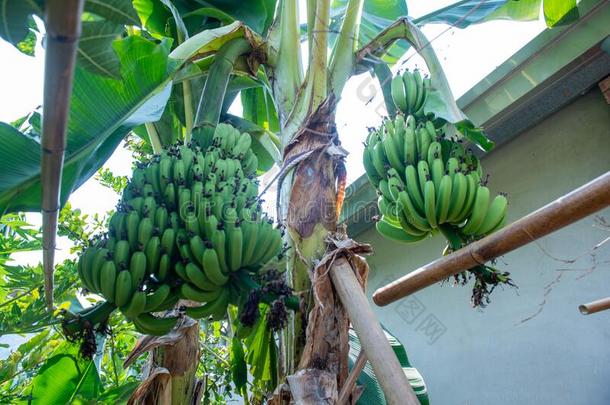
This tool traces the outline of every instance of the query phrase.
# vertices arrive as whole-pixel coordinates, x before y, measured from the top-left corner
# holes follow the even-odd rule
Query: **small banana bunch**
[[[142,334],[163,335],[176,325],[177,317],[157,317],[151,313],[173,308],[180,298],[203,304],[185,308],[186,315],[196,318],[212,317],[222,319],[230,303],[237,305],[257,285],[251,281],[263,266],[279,256],[283,250],[282,233],[263,213],[258,198],[258,184],[256,180],[257,158],[251,150],[251,135],[241,133],[230,125],[219,124],[210,145],[205,151],[194,145],[176,145],[165,149],[150,162],[135,168],[131,180],[125,189],[117,212],[110,218],[108,232],[83,252],[78,263],[79,276],[88,290],[101,295],[121,310]]]
[[[410,115],[406,119],[399,113],[395,120],[386,120],[381,128],[369,134],[365,147],[363,161],[368,178],[378,191],[378,205],[382,216],[376,225],[379,232],[387,238],[403,242],[414,242],[422,240],[444,226],[451,226],[465,240],[476,238],[490,233],[503,226],[507,209],[507,198],[503,195],[498,195],[490,202],[490,191],[481,181],[482,171],[479,159],[459,143],[444,138],[430,121],[422,121],[418,124],[414,116]]]
[[[397,108],[405,115],[419,115],[423,114],[423,107],[426,101],[430,84],[430,79],[421,75],[417,69],[412,72],[406,71],[401,75],[399,74],[394,77],[391,83],[391,92],[392,98]]]

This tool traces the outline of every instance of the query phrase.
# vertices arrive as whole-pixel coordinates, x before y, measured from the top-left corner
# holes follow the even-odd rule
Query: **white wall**
[[[594,246],[610,236],[610,208],[598,213],[607,220],[608,229],[596,227],[594,218],[590,217],[501,258],[498,264],[500,269],[510,271],[519,289],[504,288],[493,291],[491,304],[483,310],[472,309],[469,302],[471,286],[452,287],[450,283],[433,286],[413,296],[383,308],[373,306],[380,319],[405,345],[412,364],[420,370],[427,383],[432,404],[472,405],[477,404],[550,404],[595,405],[610,404],[610,311],[587,316],[581,315],[576,307],[580,304],[610,295],[610,241],[592,252]],[[596,177],[610,169],[610,109],[597,88],[483,159],[484,172],[491,174],[490,189],[508,193],[510,202],[509,221],[517,219]],[[402,245],[381,238],[373,228],[356,237],[372,244],[377,253],[370,258],[369,295],[378,287],[438,257],[444,245],[441,238],[413,245]],[[560,260],[578,259],[569,263]]]

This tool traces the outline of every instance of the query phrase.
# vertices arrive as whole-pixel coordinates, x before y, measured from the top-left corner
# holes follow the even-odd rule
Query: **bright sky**
[[[450,29],[444,25],[429,25],[422,29],[429,39],[445,32],[433,42],[433,46],[442,62],[455,96],[458,98],[544,29],[544,23],[540,21],[522,23],[498,21],[470,27],[464,30]],[[343,93],[336,117],[337,125],[343,146],[351,152],[347,160],[348,183],[358,178],[364,172],[361,164],[362,142],[367,132],[366,128],[379,125],[381,118],[386,113],[376,80],[372,80],[368,73],[350,79]],[[26,114],[41,104],[44,62],[44,52],[39,46],[34,58],[25,56],[0,39],[0,59],[2,63],[0,79],[0,121],[9,122]],[[101,186],[92,178],[70,197],[71,204],[88,214],[103,213],[115,206],[119,197],[110,190]],[[128,175],[131,171],[130,154],[120,146],[105,165],[118,175]],[[415,18],[452,3],[454,0],[408,1],[410,15]],[[417,67],[426,70],[422,60],[411,51],[402,59],[409,59],[405,64],[399,63],[400,69]],[[60,240],[58,245],[57,260],[60,261],[69,256],[70,243],[66,240]],[[41,254],[24,254],[15,258],[22,263],[27,262],[33,264],[41,261]],[[40,214],[28,214],[31,223],[40,223]]]

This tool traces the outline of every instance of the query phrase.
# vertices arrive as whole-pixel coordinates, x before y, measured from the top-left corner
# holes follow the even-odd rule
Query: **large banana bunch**
[[[391,95],[396,107],[405,115],[419,115],[423,113],[423,107],[426,101],[430,84],[430,79],[422,76],[417,69],[412,72],[406,71],[401,75],[399,74],[392,79],[391,86]]]
[[[88,290],[101,295],[120,310],[143,333],[156,335],[165,334],[175,325],[177,318],[157,317],[151,313],[171,308],[182,298],[202,304],[185,308],[186,315],[196,318],[212,317],[218,319],[225,316],[229,303],[238,305],[253,287],[243,279],[255,279],[261,267],[281,255],[283,245],[281,232],[262,212],[258,199],[258,184],[256,180],[257,158],[251,150],[251,135],[241,133],[229,125],[219,124],[210,145],[205,151],[194,145],[178,145],[167,148],[147,164],[136,167],[123,195],[117,211],[110,219],[108,233],[84,251],[78,263],[79,276]]]
[[[508,202],[504,195],[498,195],[490,202],[490,191],[482,181],[482,171],[479,159],[459,143],[445,138],[431,121],[422,119],[418,122],[412,114],[405,119],[401,113],[393,120],[386,120],[380,128],[370,133],[365,146],[363,161],[368,178],[379,192],[378,206],[382,215],[376,226],[379,232],[387,238],[403,242],[417,242],[429,236],[438,229],[450,228],[466,240],[477,238],[493,232],[504,224]]]

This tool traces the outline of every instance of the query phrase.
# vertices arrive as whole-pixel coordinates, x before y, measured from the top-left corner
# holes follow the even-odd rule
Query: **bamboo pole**
[[[373,296],[373,301],[380,306],[384,306],[470,268],[488,261],[534,241],[590,215],[610,205],[610,171],[588,183],[500,230],[455,252],[434,261],[376,290]]]
[[[610,297],[601,299],[585,304],[579,305],[579,311],[584,315],[588,315],[610,309]]]
[[[361,350],[351,371],[342,388],[338,398],[337,405],[347,405],[350,396],[356,383],[359,376],[368,360],[365,351]]]
[[[348,314],[353,327],[358,335],[362,348],[369,360],[380,383],[385,395],[387,403],[391,405],[419,405],[419,402],[409,383],[407,378],[381,327],[379,322],[372,310],[350,264],[343,257],[334,262],[330,274],[335,288],[340,299]]]
[[[81,29],[81,17],[84,0],[47,0],[45,21],[46,29],[46,47],[41,146],[42,151],[41,166],[42,201],[41,205],[43,226],[43,262],[45,278],[45,300],[48,310],[53,311],[53,273],[58,217],[60,206],[60,189],[66,139],[66,133],[77,47]]]

